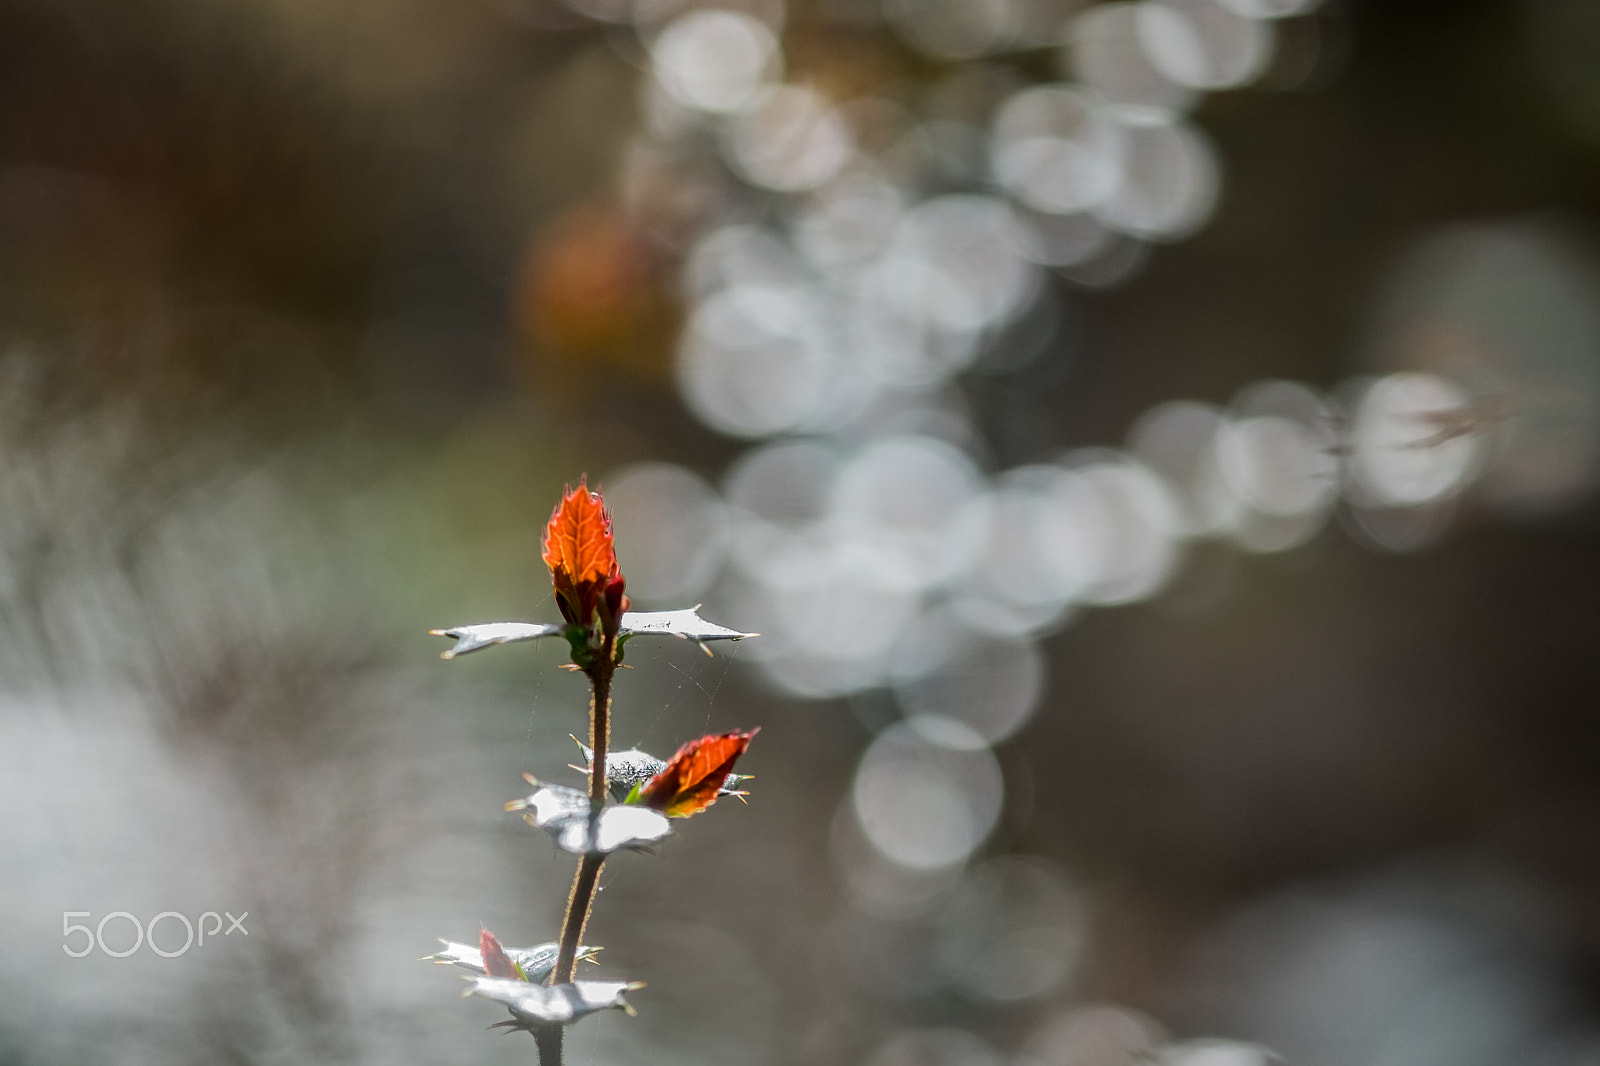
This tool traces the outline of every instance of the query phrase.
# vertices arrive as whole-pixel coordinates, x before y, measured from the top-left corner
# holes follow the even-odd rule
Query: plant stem
[[[607,756],[609,748],[610,725],[609,714],[611,701],[610,688],[615,665],[613,661],[613,638],[607,638],[604,643],[595,664],[587,673],[593,690],[590,711],[590,746],[593,752],[591,765],[589,796],[594,805],[604,804],[607,791]]]
[[[589,740],[591,755],[589,798],[596,814],[604,803],[608,786],[606,769],[610,730],[610,689],[614,668],[614,636],[607,635],[593,665],[586,672],[592,687]],[[599,874],[604,862],[602,854],[584,854],[581,859],[569,897],[562,927],[557,962],[550,979],[553,986],[572,982],[578,952],[592,905]],[[562,1027],[549,1024],[535,1030],[540,1066],[562,1066]]]
[[[539,1059],[541,1066],[562,1066],[563,1029],[560,1025],[550,1024],[541,1026],[534,1030]]]
[[[610,728],[609,719],[611,679],[614,668],[611,639],[606,639],[594,666],[587,672],[593,689],[590,719],[590,747],[592,751],[589,796],[593,808],[598,811],[604,803],[607,791],[606,767]],[[605,857],[601,855],[587,854],[582,857],[567,904],[557,961],[551,980],[553,985],[572,981],[578,951],[591,908],[597,879]]]
[[[557,963],[551,979],[552,984],[569,983],[573,978],[577,953],[591,908],[599,873],[604,862],[604,855],[586,855],[581,858],[568,902],[566,918],[564,922]]]
[[[552,986],[572,982],[578,947],[581,943],[604,856],[597,854],[585,854],[581,859],[568,902],[564,920],[557,963],[550,979]],[[562,1066],[562,1026],[546,1025],[535,1031],[541,1066]]]

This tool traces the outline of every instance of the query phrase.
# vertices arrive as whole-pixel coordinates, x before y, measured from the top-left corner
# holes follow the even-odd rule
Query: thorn
[[[714,657],[714,654],[706,642],[697,642],[700,648],[705,654],[708,657]]]
[[[505,803],[503,809],[508,812],[512,812],[526,809],[528,805],[524,799],[514,799]]]
[[[454,658],[456,654],[454,650],[447,650],[441,653],[440,658],[444,660],[450,660]]]
[[[433,629],[429,630],[429,635],[440,636],[448,636],[447,631],[442,629]]]
[[[538,787],[539,783],[538,779],[530,772],[523,772],[522,777],[528,784]]]

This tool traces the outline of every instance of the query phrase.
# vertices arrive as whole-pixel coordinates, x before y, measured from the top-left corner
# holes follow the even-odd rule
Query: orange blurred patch
[[[618,208],[588,203],[569,210],[528,245],[515,297],[515,316],[542,378],[554,377],[557,384],[594,388],[595,375],[620,372],[629,376],[664,379],[670,375],[669,345],[676,323],[675,304],[667,287],[667,254]]]

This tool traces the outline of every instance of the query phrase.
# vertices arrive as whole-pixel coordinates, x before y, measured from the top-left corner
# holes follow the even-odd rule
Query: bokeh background
[[[528,770],[569,783],[588,694],[552,646],[513,645],[442,664],[433,626],[554,616],[537,537],[562,485],[585,473],[605,487],[634,601],[762,633],[707,658],[687,643],[637,641],[618,685],[615,741],[664,755],[700,732],[758,725],[749,806],[722,802],[659,850],[610,862],[590,931],[608,975],[644,981],[638,1015],[590,1018],[568,1036],[571,1063],[922,1066],[1256,1066],[1576,1066],[1600,1062],[1600,682],[1596,478],[1600,446],[1600,8],[1587,0],[347,0],[4,0],[0,18],[0,1063],[532,1062],[532,1041],[482,1032],[503,1013],[418,957],[487,923],[512,945],[554,936],[573,862],[501,809]],[[249,929],[176,955],[66,956],[60,915],[229,911]],[[119,918],[102,931],[118,953],[134,936]]]

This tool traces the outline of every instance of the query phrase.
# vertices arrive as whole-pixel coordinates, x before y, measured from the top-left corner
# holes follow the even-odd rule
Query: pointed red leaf
[[[584,478],[576,489],[568,488],[552,515],[543,538],[543,558],[555,578],[577,585],[587,582],[604,582],[619,571],[614,549],[610,517],[599,494],[589,490]]]
[[[643,803],[673,817],[686,817],[704,810],[715,801],[738,757],[743,754],[760,728],[758,728],[702,737],[684,744],[662,770],[642,786],[639,796]]]
[[[614,548],[611,518],[599,493],[590,491],[584,478],[576,489],[569,488],[553,512],[542,538],[542,556],[550,570],[559,606],[569,622],[590,625],[594,610],[604,605],[617,619],[626,608],[622,597],[623,581]]]
[[[485,973],[491,977],[519,980],[526,980],[520,968],[506,953],[496,937],[485,928],[480,927],[480,952]]]

